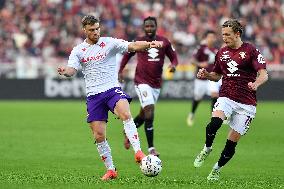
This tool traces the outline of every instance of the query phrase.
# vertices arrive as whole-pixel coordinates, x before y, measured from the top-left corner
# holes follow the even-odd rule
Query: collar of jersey
[[[84,42],[84,45],[88,46],[99,45],[99,43],[101,39],[101,36],[98,41],[96,41],[98,42],[92,45],[86,42],[86,38],[83,42]]]

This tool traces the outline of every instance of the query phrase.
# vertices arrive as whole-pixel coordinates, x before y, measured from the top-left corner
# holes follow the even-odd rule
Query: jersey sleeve
[[[126,52],[128,52],[128,46],[130,42],[126,41],[122,39],[113,38],[114,46],[117,51],[117,52],[122,54]]]
[[[76,48],[72,48],[74,49],[72,50],[70,55],[69,56],[68,62],[67,66],[70,67],[71,67],[77,70],[80,68],[80,62],[79,58],[77,54]]]
[[[220,66],[220,55],[219,57],[220,52],[219,54],[220,51],[219,50],[216,54],[214,64],[213,70],[212,71],[218,74],[222,74],[222,70]]]
[[[257,71],[261,69],[266,69],[266,64],[265,60],[263,56],[258,49],[254,48],[253,47],[252,58],[252,62],[253,68]]]

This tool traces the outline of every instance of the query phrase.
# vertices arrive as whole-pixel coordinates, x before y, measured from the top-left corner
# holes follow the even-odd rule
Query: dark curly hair
[[[154,21],[154,22],[157,27],[157,21],[156,17],[153,17],[149,16],[145,18],[143,22],[145,26],[145,22],[149,20]]]

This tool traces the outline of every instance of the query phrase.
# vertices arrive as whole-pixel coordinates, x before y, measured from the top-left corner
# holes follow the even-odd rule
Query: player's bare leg
[[[145,157],[144,153],[141,151],[140,142],[136,126],[133,120],[131,115],[128,101],[125,99],[120,99],[116,104],[115,108],[114,109],[114,113],[123,121],[124,129],[125,133],[131,144],[135,153],[135,161],[139,163],[140,163],[143,157]]]
[[[94,121],[90,123],[90,127],[92,131],[97,147],[98,152],[101,158],[104,163],[107,170],[107,171],[103,177],[100,179],[104,180],[108,180],[115,179],[117,176],[117,172],[113,163],[110,146],[109,145],[106,139],[106,122],[104,121]]]

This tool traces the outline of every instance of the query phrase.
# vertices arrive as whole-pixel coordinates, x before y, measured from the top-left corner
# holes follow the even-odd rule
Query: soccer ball
[[[147,155],[142,159],[140,167],[143,174],[147,176],[152,177],[156,176],[161,172],[162,168],[162,162],[157,156],[151,155]]]

